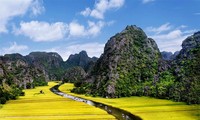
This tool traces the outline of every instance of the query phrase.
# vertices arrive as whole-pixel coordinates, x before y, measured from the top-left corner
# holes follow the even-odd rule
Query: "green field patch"
[[[157,99],[149,97],[136,97],[136,96],[120,98],[112,99],[103,98],[99,97],[94,97],[76,94],[70,92],[70,90],[74,88],[74,85],[69,83],[65,83],[59,87],[59,90],[66,93],[76,96],[102,103],[112,106],[120,108],[130,112],[135,115],[140,116],[142,119],[147,120],[200,120],[200,105],[188,105],[182,102],[174,102],[170,100],[161,99]]]

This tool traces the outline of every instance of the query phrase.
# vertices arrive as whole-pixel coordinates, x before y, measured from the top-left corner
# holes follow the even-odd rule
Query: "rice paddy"
[[[56,95],[49,90],[52,86],[58,84],[54,82],[50,82],[49,81],[48,86],[42,87],[38,87],[35,89],[24,90],[25,92],[25,96],[21,96],[20,98],[16,100],[12,100],[8,101],[5,105],[0,105],[0,120],[68,120],[66,119],[73,120],[73,119],[80,120],[90,120],[88,119],[94,120],[98,119],[107,120],[111,120],[115,119],[113,116],[102,110],[93,106],[90,106],[82,102],[73,101],[73,100],[61,97],[61,96]],[[41,90],[46,94],[39,94],[40,90]]]
[[[123,109],[130,112],[135,115],[140,116],[142,119],[147,120],[200,120],[200,105],[186,105],[185,103],[181,102],[175,102],[168,100],[158,99],[147,97],[129,97],[123,98],[109,99],[97,97],[92,97],[83,95],[73,94],[75,93],[70,93],[70,88],[71,90],[74,86],[72,85],[74,84],[66,83],[59,87],[59,91],[60,90],[63,92],[76,96],[95,101],[100,102],[105,104]]]

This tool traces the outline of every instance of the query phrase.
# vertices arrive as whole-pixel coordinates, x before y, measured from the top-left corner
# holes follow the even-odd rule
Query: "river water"
[[[114,116],[119,120],[143,120],[140,117],[136,116],[129,112],[118,108],[114,107],[101,103],[90,100],[85,99],[78,97],[67,94],[60,91],[58,89],[60,85],[56,85],[50,89],[52,92],[58,95],[62,96],[66,98],[73,99],[73,100],[86,103],[86,104],[94,106],[104,110],[108,112],[106,113],[108,113]]]

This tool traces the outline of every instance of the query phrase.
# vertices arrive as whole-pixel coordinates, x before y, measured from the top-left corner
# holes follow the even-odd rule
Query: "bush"
[[[32,87],[32,83],[27,83],[26,86],[27,89],[31,89]]]
[[[33,86],[35,87],[36,86],[47,86],[48,85],[48,81],[47,83],[44,78],[37,78],[39,79],[35,79],[33,82]]]
[[[7,100],[11,99],[10,98],[10,96],[9,92],[5,91],[7,92],[3,92],[2,96]]]
[[[75,87],[80,87],[82,84],[82,82],[80,81],[76,81],[74,84]]]
[[[20,96],[25,96],[25,92],[22,92],[21,91]]]
[[[5,104],[6,102],[6,98],[2,97],[0,99],[0,104]]]
[[[9,98],[12,100],[16,100],[17,99],[17,95],[11,94],[10,94]]]
[[[74,88],[70,91],[73,93],[81,94],[85,94],[86,92],[85,88],[83,87],[77,87],[75,88]]]

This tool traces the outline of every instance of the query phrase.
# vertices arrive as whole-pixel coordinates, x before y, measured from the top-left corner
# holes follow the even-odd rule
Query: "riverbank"
[[[74,87],[73,84],[67,83],[65,83],[59,87],[59,90],[68,94],[91,100],[98,102],[104,103],[105,104],[123,109],[130,112],[135,115],[140,116],[142,119],[147,120],[200,120],[200,105],[186,105],[185,103],[181,102],[175,102],[168,100],[158,99],[147,97],[129,97],[113,99],[109,99],[97,97],[93,97],[89,96],[75,94],[70,92],[70,90]]]
[[[47,86],[42,87],[38,87],[35,89],[24,90],[25,92],[25,96],[21,96],[19,99],[15,100],[11,100],[6,103],[0,110],[0,120],[68,120],[78,119],[81,120],[92,120],[96,119],[105,120],[112,120],[116,119],[113,116],[102,110],[93,106],[90,106],[82,102],[79,102],[56,95],[49,90],[52,87],[58,83],[53,82],[49,82]],[[40,90],[41,90],[45,93],[44,94],[40,94]]]

